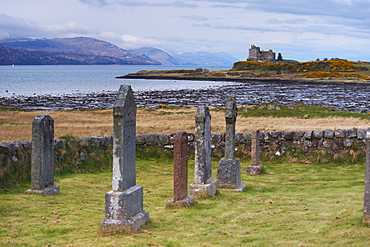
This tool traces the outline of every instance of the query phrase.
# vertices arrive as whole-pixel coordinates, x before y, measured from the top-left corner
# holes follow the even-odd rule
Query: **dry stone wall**
[[[325,130],[261,132],[260,138],[261,156],[265,153],[272,153],[278,155],[283,154],[289,148],[299,149],[307,153],[311,153],[319,151],[323,152],[336,153],[346,149],[350,150],[353,149],[365,151],[366,144],[365,140],[366,136],[366,129],[358,129],[336,130],[329,129]],[[113,144],[113,136],[105,136],[103,137],[95,137],[65,140],[54,140],[55,150],[54,148],[56,162],[55,169],[61,169],[60,164],[67,160],[72,160],[76,165],[90,157],[90,153],[97,150],[103,151]],[[32,143],[27,141],[19,141],[15,142],[0,143],[0,180],[7,172],[11,173],[20,164],[26,165],[31,156],[31,147]],[[144,135],[138,134],[136,137],[136,146],[139,148],[154,145],[164,149],[173,149],[174,134],[154,134]],[[213,133],[211,136],[211,147],[213,153],[222,154],[225,152],[225,133]],[[242,150],[250,150],[252,141],[252,132],[245,133],[235,133],[236,148]],[[194,153],[195,141],[195,137],[193,133],[188,133],[189,151]]]

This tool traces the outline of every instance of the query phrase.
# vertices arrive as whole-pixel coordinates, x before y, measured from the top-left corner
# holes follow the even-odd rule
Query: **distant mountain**
[[[170,55],[170,54],[163,50],[156,48],[148,47],[144,47],[142,48],[131,50],[132,51],[139,54],[143,54],[149,57],[158,61],[163,65],[179,65],[179,62]]]
[[[6,40],[0,41],[0,46],[4,46],[0,50],[0,64],[21,64],[25,65],[40,64],[83,64],[87,65],[100,64],[143,65],[185,65],[208,66],[219,66],[232,67],[233,63],[239,60],[223,52],[218,53],[200,52],[171,55],[167,52],[158,48],[146,47],[129,51],[118,47],[108,42],[92,38],[84,37],[78,37],[76,38],[33,39],[28,39]]]
[[[44,65],[49,64],[47,65],[64,64],[72,64],[70,65],[80,64],[76,61],[71,59],[61,57],[51,56],[42,52],[38,52],[30,51],[22,49],[14,49],[2,46],[0,46],[0,65],[10,65],[14,64],[21,65]]]
[[[20,52],[18,55],[20,57],[10,56],[7,57],[7,62],[10,62],[11,57],[14,61],[10,64],[17,64],[17,60],[24,62],[21,64],[105,64],[114,64],[137,65],[160,65],[161,63],[145,55],[122,49],[108,42],[102,41],[97,39],[84,37],[77,37],[79,38],[33,39],[11,40],[1,41],[0,46],[16,49]],[[2,64],[5,60],[2,55],[6,56],[6,51],[3,49],[0,55],[0,61]],[[15,51],[11,51],[7,50],[14,54]]]
[[[227,66],[232,67],[235,62],[240,60],[225,53],[223,52],[216,53],[204,52],[189,53],[191,52],[181,54],[171,55],[165,51],[157,48],[147,47],[138,49],[132,50],[133,52],[145,55],[160,62],[164,65],[188,65],[211,66]]]
[[[214,66],[231,66],[236,62],[240,60],[228,54],[223,52],[216,53],[204,52],[194,52],[196,53],[186,52],[188,53],[179,54],[174,56],[174,57],[180,64],[185,65],[193,65]]]

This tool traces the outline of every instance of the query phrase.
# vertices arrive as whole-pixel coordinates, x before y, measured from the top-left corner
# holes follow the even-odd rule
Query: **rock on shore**
[[[282,83],[276,82],[272,83],[255,81],[253,82],[234,83],[217,87],[210,87],[202,89],[160,90],[142,91],[134,92],[137,106],[142,107],[156,107],[160,104],[164,104],[170,106],[182,106],[195,107],[205,104],[211,106],[224,106],[227,95],[232,94],[236,95],[238,105],[254,105],[262,103],[273,102],[287,105],[300,104],[306,104],[319,105],[333,108],[337,110],[341,110],[366,113],[370,111],[370,85],[362,84],[348,84],[344,83],[334,84],[329,83],[317,84],[297,82],[287,83]],[[115,100],[116,92],[112,91],[107,91],[85,94],[51,95],[20,96],[14,95],[11,97],[0,97],[0,105],[18,108],[29,111],[44,110],[76,110],[99,109],[111,109]]]

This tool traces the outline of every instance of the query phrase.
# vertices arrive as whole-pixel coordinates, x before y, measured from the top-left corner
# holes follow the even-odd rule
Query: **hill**
[[[145,47],[141,48],[132,50],[130,50],[136,53],[145,55],[160,62],[163,65],[180,65],[178,61],[175,58],[165,51],[161,49],[149,47]]]
[[[77,61],[71,59],[53,56],[48,55],[42,52],[37,52],[29,51],[22,49],[14,49],[2,46],[0,46],[0,65],[9,65],[13,64],[22,65],[26,65],[30,64],[35,65],[43,65],[48,64],[52,65],[57,64],[78,64]]]
[[[229,55],[229,54],[222,52],[215,53],[205,52],[185,52],[187,53],[179,54],[175,55],[174,58],[182,65],[193,65],[214,66],[225,66],[230,67],[232,66],[234,62],[238,61],[238,59]]]
[[[89,65],[96,64],[112,64],[135,65],[160,65],[161,63],[145,55],[122,49],[108,42],[92,38],[82,37],[75,38],[38,39],[9,40],[0,42],[0,46],[14,49],[2,49],[2,53],[0,53],[0,60],[1,64],[19,64],[18,62],[22,61],[22,64],[83,64]]]
[[[188,52],[181,54],[170,55],[169,53],[161,49],[149,47],[146,47],[138,49],[132,50],[133,52],[145,55],[162,63],[162,65],[188,65],[211,66],[222,66],[231,67],[235,61],[238,61],[238,59],[233,57],[226,53],[222,52],[217,53],[203,52]]]

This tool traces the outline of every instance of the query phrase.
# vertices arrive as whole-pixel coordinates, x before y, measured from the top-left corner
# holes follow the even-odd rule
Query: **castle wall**
[[[271,61],[275,60],[275,54],[272,50],[266,51],[261,51],[260,48],[253,45],[252,45],[250,49],[249,50],[249,56],[247,60],[250,61]]]

